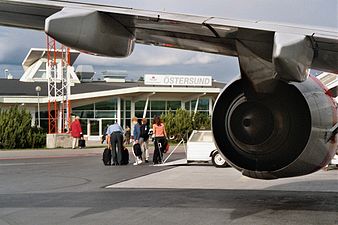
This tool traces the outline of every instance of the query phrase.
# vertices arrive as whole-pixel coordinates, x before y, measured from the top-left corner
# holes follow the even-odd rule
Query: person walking
[[[155,116],[154,118],[153,125],[153,134],[155,138],[154,144],[155,146],[153,157],[153,163],[156,164],[162,163],[163,159],[163,153],[165,146],[166,138],[167,136],[164,123],[161,120],[159,116]]]
[[[149,142],[149,126],[146,118],[142,118],[140,130],[140,134],[139,143],[141,145],[142,153],[142,158],[146,164],[147,163],[149,162],[149,152],[148,148]]]
[[[124,131],[125,133],[125,143],[126,145],[130,144],[130,139],[131,133],[129,125],[128,127],[127,125]]]
[[[110,148],[112,152],[112,155],[113,161],[112,165],[122,165],[122,160],[123,140],[123,130],[116,120],[114,124],[109,126],[107,130],[107,138],[108,148]]]
[[[137,117],[133,117],[132,120],[133,125],[134,123],[133,136],[133,148],[135,148],[134,144],[135,145],[138,145],[139,144],[140,134],[140,126],[138,122],[138,118]],[[134,153],[135,157],[135,161],[134,165],[137,165],[142,163],[142,158],[141,160],[142,155],[140,156],[139,156]]]
[[[78,145],[79,140],[82,136],[82,129],[80,121],[80,117],[78,116],[76,116],[74,120],[71,124],[69,128],[69,131],[71,135],[72,139],[72,149],[74,149],[79,146]]]

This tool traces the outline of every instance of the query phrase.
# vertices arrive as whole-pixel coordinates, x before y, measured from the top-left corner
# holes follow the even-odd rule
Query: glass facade
[[[167,110],[171,110],[174,111],[180,108],[181,108],[181,101],[168,101],[167,104]]]
[[[197,109],[198,112],[209,114],[209,98],[200,98],[199,101]],[[196,106],[197,100],[193,100],[185,103],[185,109],[190,111],[193,112],[194,112]]]
[[[132,101],[128,100],[121,99],[121,124],[123,128],[127,128],[125,127],[128,126],[130,127],[131,123],[131,102]]]
[[[118,108],[117,106],[118,102],[118,98],[113,98],[107,101],[97,102],[82,106],[72,108],[72,114],[80,117],[80,119],[84,135],[89,135],[88,124],[90,128],[90,136],[100,136],[100,120],[102,121],[101,128],[101,135],[108,124],[112,124],[117,118],[117,112]]]
[[[160,115],[164,114],[170,110],[174,111],[180,108],[181,108],[181,101],[168,101],[154,100],[150,100],[148,103],[146,117],[148,120],[152,120],[152,118],[156,115]],[[142,119],[146,102],[146,101],[139,101],[135,103],[135,116]]]
[[[117,117],[117,99],[111,99],[111,100],[100,102],[95,103],[82,106],[73,108],[72,113],[78,116],[83,119],[96,118],[101,118],[116,119]]]
[[[100,102],[96,102],[81,106],[72,108],[72,114],[80,117],[81,122],[84,135],[89,135],[88,127],[90,130],[90,135],[98,136],[103,133],[104,130],[107,125],[114,123],[118,116],[118,98],[113,98]],[[150,100],[148,103],[146,117],[150,122],[154,116],[164,114],[170,110],[174,111],[181,108],[181,101],[157,100]],[[121,125],[124,129],[127,126],[131,126],[132,104],[131,100],[125,99],[121,99],[120,105],[121,109],[120,116],[121,114]],[[143,116],[146,101],[135,101],[135,116],[141,119]],[[198,106],[198,111],[204,113],[209,114],[209,98],[200,98]],[[41,127],[48,129],[48,112],[41,112]],[[195,110],[196,100],[185,102],[185,109],[192,112]],[[38,117],[36,112],[36,123]]]

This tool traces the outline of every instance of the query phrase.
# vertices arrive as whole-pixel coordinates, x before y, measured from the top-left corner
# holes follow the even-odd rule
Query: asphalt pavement
[[[214,168],[208,164],[159,166],[154,166],[150,164],[105,167],[102,163],[101,156],[102,149],[88,149],[84,150],[48,150],[37,152],[22,151],[0,152],[0,225],[57,225],[61,224],[78,225],[154,225],[183,225],[187,224],[206,225],[236,224],[241,225],[291,225],[296,224],[331,225],[338,224],[338,174],[338,170],[321,171],[308,176],[270,181],[261,181],[244,177],[232,168]],[[173,161],[184,158],[184,151],[177,151],[169,161]]]

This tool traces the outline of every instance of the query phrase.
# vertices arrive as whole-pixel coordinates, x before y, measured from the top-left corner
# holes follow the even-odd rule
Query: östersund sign
[[[166,75],[150,74],[146,74],[144,77],[144,84],[147,85],[155,85],[176,86],[212,86],[212,77],[210,76],[197,76],[177,75]]]

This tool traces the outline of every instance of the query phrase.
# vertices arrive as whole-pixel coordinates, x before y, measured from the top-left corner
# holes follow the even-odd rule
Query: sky
[[[173,0],[82,0],[82,2],[91,2],[142,9],[208,16],[220,17],[234,19],[256,20],[308,26],[323,27],[326,29],[337,29],[338,25],[338,0],[285,0],[281,1],[261,0],[193,0],[185,1]],[[146,73],[205,75],[212,75],[216,80],[226,82],[239,74],[238,58],[189,51],[172,49],[149,46],[137,45],[134,52],[130,57],[122,59],[115,59],[81,54],[76,63],[77,65],[84,64],[89,64],[93,65],[98,75],[106,69],[127,70],[130,79],[136,79]],[[7,67],[15,77],[20,77],[23,71],[21,65],[22,62],[31,47],[45,47],[45,34],[41,32],[14,28],[0,27],[0,77],[4,77],[4,71]]]

